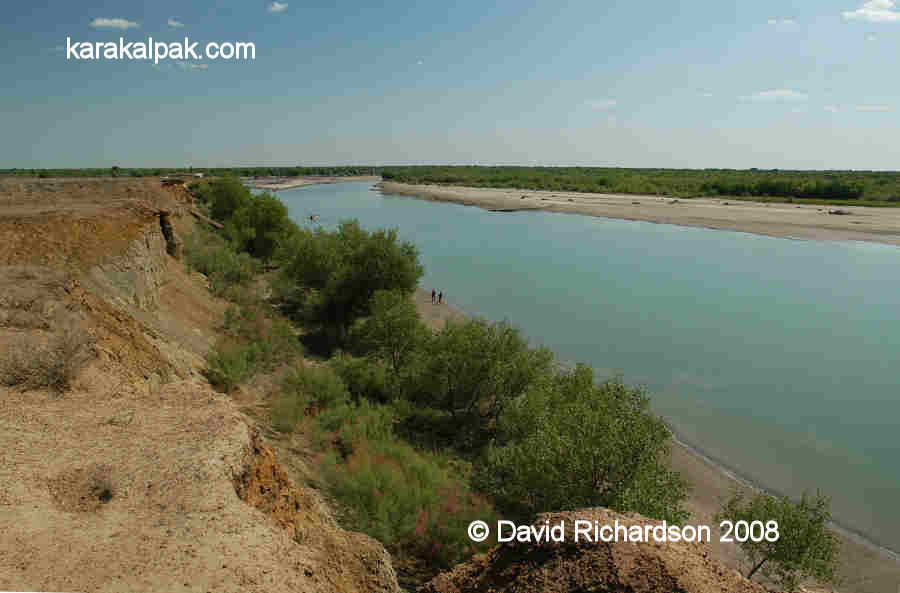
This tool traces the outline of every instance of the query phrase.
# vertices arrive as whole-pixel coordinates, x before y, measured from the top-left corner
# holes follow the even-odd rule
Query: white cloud
[[[859,21],[875,23],[900,22],[900,11],[896,10],[897,6],[895,0],[870,0],[863,3],[861,7],[854,11],[846,11],[842,13],[844,19],[852,21]]]
[[[184,62],[182,61],[177,61],[176,65],[183,70],[188,71],[204,71],[208,69],[208,64],[203,63],[201,64]]]
[[[706,98],[710,98],[714,96],[713,93],[707,92],[702,92],[697,94],[700,97]]]
[[[602,111],[603,110],[607,110],[613,107],[617,104],[617,100],[607,99],[598,100],[588,101],[587,104],[593,109]]]
[[[856,105],[855,110],[859,112],[885,112],[892,111],[893,107],[891,105],[879,104],[868,104],[866,105]]]
[[[840,111],[839,107],[838,107],[834,105],[828,105],[824,107],[824,110],[831,113],[836,113]]]
[[[132,28],[137,28],[139,27],[138,23],[122,18],[96,18],[89,22],[91,27],[98,28],[105,28],[125,30]]]
[[[775,89],[755,93],[751,95],[741,96],[740,99],[745,101],[762,102],[794,102],[805,101],[809,98],[807,94],[788,89]]]
[[[784,26],[792,26],[796,24],[796,21],[792,18],[785,18],[779,19],[771,18],[766,22],[770,25],[775,26],[779,25]]]
[[[869,34],[865,36],[866,41],[875,41],[877,40],[877,36],[873,34]]]
[[[271,3],[268,7],[268,11],[272,13],[280,13],[284,11],[288,8],[288,3],[281,3],[276,0]]]
[[[174,28],[181,28],[185,26],[182,22],[175,20],[177,19],[170,18],[167,22],[168,26]]]

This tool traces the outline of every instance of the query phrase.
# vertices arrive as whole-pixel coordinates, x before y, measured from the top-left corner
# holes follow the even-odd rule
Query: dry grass
[[[25,389],[36,389],[49,388],[61,393],[68,391],[77,375],[93,355],[93,339],[83,326],[76,322],[70,321],[61,326],[49,341],[41,340],[33,334],[20,339],[10,345],[5,356],[0,357],[0,383],[8,387],[17,387]]]

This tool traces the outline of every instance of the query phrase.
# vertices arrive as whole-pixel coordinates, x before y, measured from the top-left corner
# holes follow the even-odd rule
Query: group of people
[[[432,304],[441,304],[442,302],[443,294],[442,292],[438,293],[433,289],[431,292],[431,298]]]

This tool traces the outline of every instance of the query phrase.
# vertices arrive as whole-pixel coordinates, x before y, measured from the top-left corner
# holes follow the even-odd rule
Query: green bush
[[[238,253],[221,237],[215,233],[198,228],[185,238],[184,253],[188,265],[193,269],[205,275],[209,281],[211,291],[217,296],[223,296],[234,287],[247,285],[258,272],[260,264],[247,253]]]
[[[532,387],[527,394],[510,405],[503,416],[499,444],[489,448],[477,471],[476,482],[482,490],[491,492],[497,505],[512,516],[526,518],[536,512],[570,510],[601,505],[620,511],[632,511],[678,524],[689,516],[682,506],[688,490],[682,478],[667,468],[670,433],[664,423],[649,412],[649,400],[642,390],[627,387],[616,379],[594,386],[592,369],[581,364],[573,372],[561,373]]]
[[[230,334],[218,343],[207,355],[206,375],[214,386],[226,392],[232,392],[240,385],[261,371],[270,370],[277,364],[291,361],[302,353],[302,348],[293,328],[287,321],[277,317],[270,318],[258,312],[246,314],[231,308],[226,311],[225,325]]]
[[[286,375],[282,382],[273,412],[274,425],[277,429],[284,432],[291,432],[305,415],[316,415],[319,411],[346,404],[349,399],[349,394],[346,387],[338,376],[328,367],[301,367],[296,368]]]
[[[297,231],[297,226],[289,219],[287,207],[273,194],[263,193],[250,198],[233,213],[230,219],[226,222],[225,231],[238,251],[245,251],[254,257],[264,260],[270,260],[277,248],[288,236]]]
[[[343,411],[344,417],[338,430],[342,444],[342,453],[328,457],[324,469],[330,493],[345,509],[345,522],[349,528],[362,531],[379,540],[394,554],[399,552],[425,560],[432,575],[459,562],[478,550],[487,548],[489,541],[476,547],[468,537],[466,528],[475,518],[491,522],[495,516],[489,504],[468,488],[465,470],[449,458],[417,451],[409,445],[393,438],[389,431],[389,422],[393,415],[389,407],[364,405],[358,408],[349,406]],[[333,416],[322,420],[335,425]]]
[[[358,403],[364,400],[381,403],[388,403],[395,398],[396,387],[390,376],[389,372],[383,363],[366,358],[357,358],[339,352],[329,363],[332,369],[341,377],[354,401]]]
[[[455,446],[461,451],[477,451],[488,443],[496,432],[497,422],[507,405],[522,394],[536,381],[551,371],[553,360],[552,354],[544,348],[532,349],[518,330],[506,323],[493,324],[482,320],[474,320],[459,324],[449,324],[427,342],[420,372],[410,379],[409,396],[411,400],[421,406],[439,410],[447,414],[456,427]]]
[[[423,272],[415,246],[407,242],[400,242],[396,230],[364,231],[357,221],[348,221],[341,224],[338,230],[331,232],[320,229],[315,231],[299,230],[288,238],[278,254],[283,264],[277,289],[286,311],[327,329],[339,343],[345,339],[347,330],[357,318],[370,314],[373,294],[380,290],[396,290],[409,295],[415,288]]]
[[[753,565],[746,576],[750,580],[758,571],[773,580],[787,591],[795,591],[804,579],[811,577],[820,582],[837,583],[837,571],[839,564],[839,540],[836,534],[827,528],[831,518],[828,499],[820,494],[812,498],[805,493],[799,501],[793,502],[786,497],[778,498],[760,492],[747,501],[742,494],[736,492],[723,506],[722,510],[714,517],[717,522],[728,520],[735,524],[739,521],[745,521],[748,525],[756,521],[761,522],[764,526],[771,521],[777,522],[777,534],[773,532],[769,538],[763,537],[761,541],[755,543],[751,537],[742,543],[736,536],[744,537],[743,533],[732,532],[731,536],[746,553]]]

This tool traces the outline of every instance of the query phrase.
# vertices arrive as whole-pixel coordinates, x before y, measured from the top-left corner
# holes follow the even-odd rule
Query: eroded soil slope
[[[390,560],[382,546],[366,536],[340,530],[314,491],[294,487],[257,430],[229,398],[213,391],[199,373],[204,353],[215,338],[225,305],[209,297],[202,278],[187,272],[182,263],[168,255],[158,213],[168,211],[177,233],[184,233],[191,222],[183,189],[163,189],[158,180],[76,180],[0,180],[0,382],[0,590],[157,591],[303,591],[307,592],[399,591]]]

